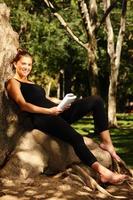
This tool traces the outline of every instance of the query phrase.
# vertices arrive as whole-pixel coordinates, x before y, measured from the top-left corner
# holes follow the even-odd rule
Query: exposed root
[[[131,177],[128,178],[130,179],[126,182],[129,187],[133,190],[133,178]]]
[[[71,172],[69,172],[69,175],[72,180],[77,181],[83,185],[86,185],[85,180],[84,182],[83,178],[78,175],[73,173],[71,169]],[[89,191],[92,191],[91,187],[90,189],[89,187]]]
[[[127,167],[126,163],[122,160],[119,164],[121,169],[121,170],[125,170],[125,171],[129,176],[133,177],[132,171]]]
[[[131,171],[127,166],[125,162],[122,160],[119,162],[117,162],[114,158],[113,161],[113,171],[120,173],[123,173],[129,175],[131,177],[133,177],[133,175]]]
[[[107,196],[118,199],[124,199],[127,197],[121,196],[116,196],[112,195],[101,186],[97,183],[95,179],[88,175],[88,174],[87,170],[84,169],[77,165],[74,165],[73,168],[78,174],[78,175],[82,176],[82,178],[84,181],[86,185],[89,189],[90,190],[96,190],[96,189],[100,192]]]

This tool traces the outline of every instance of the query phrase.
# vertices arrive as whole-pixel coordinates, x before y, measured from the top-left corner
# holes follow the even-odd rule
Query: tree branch
[[[115,49],[114,44],[114,34],[112,25],[109,13],[108,14],[105,19],[106,21],[106,26],[107,40],[107,51],[111,59],[112,60],[114,56]],[[110,8],[111,4],[110,6],[110,0],[103,0],[104,8],[105,13],[108,13],[105,11],[109,10],[107,9]]]
[[[89,12],[86,2],[83,0],[78,0],[78,4],[79,8],[82,18],[85,28],[88,39],[90,42],[91,37],[92,39],[93,33],[93,32],[91,24]]]
[[[116,6],[117,4],[117,0],[113,2],[112,3],[107,9],[102,18],[97,27],[97,32],[101,26],[105,21],[107,17],[110,13]]]
[[[73,32],[63,18],[59,13],[55,12],[55,8],[52,3],[48,0],[44,0],[44,1],[49,8],[50,8],[52,13],[53,13],[56,18],[57,16],[57,18],[60,22],[61,24],[65,29],[71,37],[72,38],[81,46],[86,49],[87,49],[87,45],[85,44],[80,40],[79,39]]]
[[[97,4],[96,0],[90,0],[89,3],[89,7],[90,13],[89,11],[90,15],[91,24],[93,31],[95,31],[97,23]]]
[[[122,3],[122,16],[125,17],[126,16],[127,6],[127,0],[123,0]]]
[[[53,10],[55,10],[55,9],[52,3],[48,0],[44,0],[44,1],[49,8]]]

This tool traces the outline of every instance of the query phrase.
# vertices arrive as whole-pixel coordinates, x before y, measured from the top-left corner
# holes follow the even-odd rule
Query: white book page
[[[64,107],[70,104],[75,101],[75,99],[78,97],[72,93],[68,93],[70,94],[66,94],[62,101],[60,103],[57,107],[61,109],[62,109],[66,108]]]

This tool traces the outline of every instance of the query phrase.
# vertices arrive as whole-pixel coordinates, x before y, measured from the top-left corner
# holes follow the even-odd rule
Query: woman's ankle
[[[100,162],[96,162],[92,164],[92,169],[94,169],[100,176],[101,177],[105,176],[109,178],[112,176],[113,176],[114,172],[113,172],[99,163]]]
[[[113,145],[112,142],[112,141],[109,130],[106,130],[100,133],[101,142],[104,144],[109,145]]]
[[[94,162],[91,166],[92,170],[93,169],[100,174],[103,174],[105,169],[108,169],[106,168],[99,163],[97,160],[96,162]]]
[[[98,162],[94,162],[96,163],[93,163],[91,167],[97,172],[98,172],[100,177],[100,181],[104,183],[108,182],[109,183],[114,184],[124,180],[126,177],[126,175],[122,174],[116,174],[107,168],[102,165]]]

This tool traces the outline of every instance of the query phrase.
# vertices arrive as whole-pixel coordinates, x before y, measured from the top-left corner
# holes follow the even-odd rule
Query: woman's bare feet
[[[102,143],[101,142],[100,147],[104,150],[108,151],[113,158],[119,162],[121,161],[120,157],[117,155],[114,147],[112,143],[112,141],[110,135],[109,130],[106,130],[102,132],[101,131],[100,135]]]
[[[121,174],[117,174],[110,171],[109,173],[100,174],[100,180],[102,183],[106,183],[115,184],[113,185],[118,184],[119,184],[123,182],[125,179],[126,181],[127,175]]]
[[[109,143],[110,144],[106,143],[101,143],[100,146],[102,149],[108,151],[113,158],[117,161],[120,162],[121,160],[121,158],[117,155],[113,145]]]
[[[120,183],[124,181],[125,179],[126,181],[127,175],[123,174],[117,174],[108,169],[102,165],[98,162],[96,161],[97,162],[93,163],[91,167],[93,168],[91,169],[93,169],[99,173],[100,177],[100,181],[103,183],[119,184]]]

